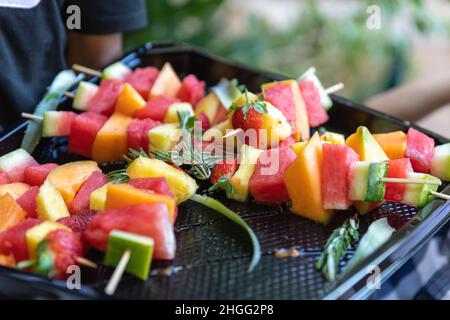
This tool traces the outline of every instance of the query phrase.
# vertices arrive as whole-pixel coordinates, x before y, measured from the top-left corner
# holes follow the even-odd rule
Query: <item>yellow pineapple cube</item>
[[[31,259],[37,258],[37,248],[39,244],[50,232],[61,229],[69,230],[71,229],[62,224],[56,222],[50,221],[45,221],[41,223],[28,230],[25,235],[27,246],[29,257]]]
[[[164,123],[179,123],[179,119],[178,114],[180,112],[188,112],[190,116],[194,116],[194,111],[192,105],[189,103],[182,102],[184,103],[175,103],[173,104],[167,109],[164,120]]]
[[[149,144],[149,149],[153,151],[169,151],[173,149],[180,139],[182,135],[182,131],[177,124],[170,123],[168,124],[164,124],[156,127],[152,129],[148,132]]]
[[[197,191],[198,187],[197,182],[183,171],[175,168],[164,162],[159,160],[140,157],[133,161],[127,169],[127,173],[131,179],[142,178],[148,178],[165,177],[177,203],[178,204],[187,200]]]
[[[217,114],[221,105],[219,100],[214,92],[211,92],[197,103],[195,110],[195,114],[197,118],[203,113],[208,119],[211,124],[214,123]]]
[[[51,182],[47,180],[40,188],[39,192],[36,199],[36,209],[38,218],[45,220],[56,221],[59,219],[70,216],[69,212],[63,198],[61,194]]]
[[[97,189],[93,191],[90,195],[90,210],[99,211],[103,211],[105,210],[105,206],[107,195],[107,191],[108,185],[111,183],[108,183]]]
[[[248,196],[249,192],[249,183],[250,179],[254,172],[256,165],[257,161],[259,157],[263,151],[249,146],[244,144],[241,148],[241,158],[239,168],[235,173],[231,179],[231,184],[233,189],[232,198],[238,201],[245,202]]]

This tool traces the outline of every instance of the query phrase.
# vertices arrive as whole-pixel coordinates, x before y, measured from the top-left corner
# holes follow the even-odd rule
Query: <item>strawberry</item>
[[[238,167],[237,158],[228,158],[221,162],[216,164],[213,168],[211,173],[210,182],[213,184],[217,184],[220,180],[225,178],[227,179],[231,179],[235,172],[237,171]]]
[[[86,211],[83,213],[64,218],[58,220],[58,222],[70,228],[75,232],[80,232],[84,231],[89,223],[94,217],[97,213],[93,211]]]
[[[208,117],[202,111],[198,117],[198,121],[202,122],[201,123],[202,131],[206,131],[207,130],[210,128],[210,123]]]
[[[264,121],[263,114],[257,112],[254,108],[250,108],[246,116],[245,116],[243,107],[236,110],[233,114],[232,121],[232,125],[234,129],[240,128],[244,130],[253,129],[257,130],[263,128]]]

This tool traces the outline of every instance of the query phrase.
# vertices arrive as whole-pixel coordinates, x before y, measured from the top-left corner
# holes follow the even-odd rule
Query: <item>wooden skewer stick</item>
[[[75,95],[71,92],[65,92],[65,94],[64,95],[69,98],[72,99],[74,99]]]
[[[332,94],[337,92],[343,89],[344,88],[344,84],[342,83],[338,83],[334,85],[326,89],[325,88],[325,93],[328,94]]]
[[[96,263],[90,260],[83,257],[77,257],[76,260],[77,261],[79,265],[94,269],[97,269],[98,267]]]
[[[78,72],[83,73],[96,77],[101,77],[102,75],[102,73],[100,71],[89,68],[78,64],[73,64],[72,67],[72,69]]]
[[[108,295],[113,295],[115,292],[124,272],[131,257],[131,252],[130,250],[126,250],[123,254],[115,270],[106,287],[105,288],[105,293]]]
[[[222,138],[225,139],[233,136],[237,136],[240,132],[243,132],[243,130],[239,128],[234,130],[233,130],[225,134]]]
[[[439,198],[445,200],[450,200],[450,195],[448,195],[441,193],[433,191],[430,191],[430,194],[437,198]]]
[[[43,117],[41,116],[33,115],[35,114],[26,113],[22,112],[24,113],[21,113],[22,118],[28,119],[36,121],[43,121]]]
[[[439,186],[443,183],[436,181],[430,181],[419,179],[399,178],[382,178],[378,181],[382,182],[391,183],[399,183],[414,184],[418,184],[437,185]]]

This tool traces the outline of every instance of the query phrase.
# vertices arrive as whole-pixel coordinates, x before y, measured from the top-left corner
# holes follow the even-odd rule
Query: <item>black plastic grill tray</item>
[[[325,241],[333,229],[353,212],[338,212],[331,223],[326,227],[289,213],[287,206],[270,206],[251,203],[241,204],[217,195],[227,206],[240,213],[255,231],[261,243],[263,256],[259,265],[252,273],[246,272],[252,250],[247,236],[234,224],[215,212],[189,201],[181,205],[179,217],[176,223],[177,251],[176,259],[172,262],[153,262],[152,275],[146,283],[129,276],[124,277],[114,298],[137,299],[333,299],[366,298],[371,292],[366,286],[366,267],[375,264],[381,267],[383,281],[392,274],[449,220],[450,202],[436,200],[419,212],[416,208],[393,203],[386,203],[381,207],[363,218],[363,230],[371,220],[388,215],[390,223],[399,230],[389,242],[355,268],[346,273],[335,283],[327,283],[322,276],[314,267]],[[161,43],[157,44],[149,43],[126,56],[121,60],[131,67],[146,66],[161,66],[168,60],[182,76],[193,72],[210,87],[223,78],[236,78],[251,90],[257,91],[263,82],[287,78],[281,75],[260,71],[216,57],[200,49],[184,44]],[[104,287],[111,274],[111,270],[102,266],[97,270],[82,269],[82,290],[68,290],[64,282],[51,280],[0,266],[0,295],[19,298],[65,299],[70,298],[108,298],[102,294]],[[394,130],[404,130],[415,125],[372,110],[337,96],[333,96],[334,104],[326,128],[349,135],[360,125],[364,125],[374,132],[386,132]],[[63,163],[80,159],[67,152],[67,139],[43,139],[34,154],[38,161]],[[0,139],[0,156],[19,147],[27,122],[23,122]],[[301,253],[300,257],[280,259],[274,256],[275,249],[297,247]],[[158,273],[168,266],[181,267],[179,271],[169,277]],[[438,144],[447,143],[446,139],[424,129],[419,129],[435,139]],[[60,109],[70,109],[70,101],[64,97],[61,102]],[[101,262],[102,254],[92,252],[90,258]],[[343,267],[351,257],[351,253],[342,262]],[[444,190],[448,195],[450,187]]]

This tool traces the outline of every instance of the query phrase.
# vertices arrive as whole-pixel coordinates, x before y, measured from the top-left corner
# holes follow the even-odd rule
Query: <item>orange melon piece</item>
[[[24,194],[30,189],[30,185],[23,183],[12,183],[10,184],[0,185],[0,196],[7,194],[11,195],[11,197],[15,200],[16,200]]]
[[[182,83],[170,63],[165,63],[158,76],[154,83],[149,95],[149,100],[157,96],[161,95],[170,98],[176,98],[178,91],[182,88]]]
[[[13,267],[17,264],[16,263],[15,259],[13,255],[0,255],[0,266],[11,267]]]
[[[130,185],[126,184],[112,184],[107,186],[107,193],[105,207],[106,210],[111,209],[116,209],[128,207],[137,205],[142,204],[163,203],[167,206],[171,221],[174,223],[175,219],[175,215],[176,205],[175,200],[171,197],[136,188]]]
[[[21,208],[10,194],[6,194],[0,197],[0,232],[7,230],[17,224],[23,221],[27,214],[24,209]]]
[[[89,177],[93,172],[99,172],[101,171],[96,162],[92,161],[78,161],[65,164],[57,167],[50,172],[47,178],[51,183],[61,194],[67,206],[69,207],[75,196],[78,191],[82,185]]]
[[[378,134],[373,134],[373,136],[389,158],[392,160],[397,159],[401,159],[405,157],[405,153],[407,142],[407,135],[402,131],[395,131],[390,133]]]
[[[107,121],[97,135],[93,144],[92,159],[98,162],[106,162],[122,160],[124,155],[128,153],[127,138],[127,129],[132,120],[132,118],[126,115],[116,112],[107,120]]]
[[[294,80],[285,80],[265,84],[261,87],[265,96],[265,100],[269,102],[281,111],[293,128],[294,133],[293,135],[297,142],[301,140],[305,141],[310,138],[310,129],[308,115],[305,103],[297,82]]]
[[[136,90],[129,84],[125,83],[124,87],[116,102],[115,111],[131,117],[135,111],[139,110],[145,107],[146,102]]]
[[[323,154],[322,143],[319,134],[316,133],[299,153],[297,157],[285,173],[284,180],[289,196],[292,201],[292,206],[290,209],[293,213],[324,224],[328,223],[332,216],[333,211],[324,209],[321,188],[321,181]]]

